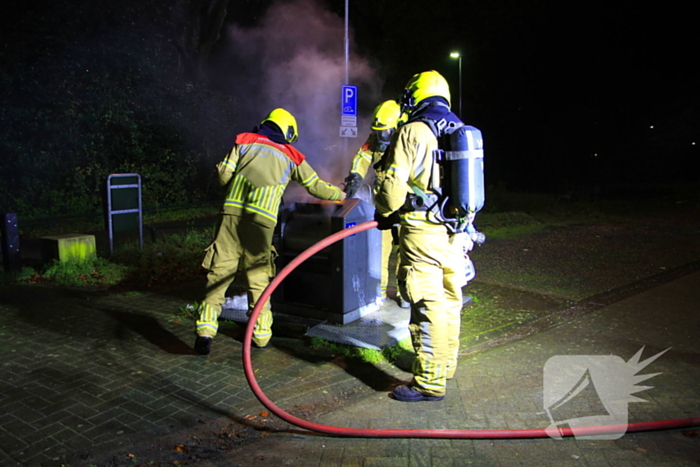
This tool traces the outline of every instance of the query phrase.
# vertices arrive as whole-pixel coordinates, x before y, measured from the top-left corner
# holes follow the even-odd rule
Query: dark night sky
[[[457,62],[448,55],[456,49],[462,53],[463,120],[483,130],[486,144],[486,162],[490,180],[505,181],[509,186],[556,190],[570,184],[582,184],[685,179],[698,180],[694,165],[700,141],[700,102],[696,53],[698,44],[693,7],[685,1],[683,7],[667,2],[649,7],[642,2],[628,0],[614,1],[564,2],[553,0],[500,0],[494,3],[481,0],[414,2],[350,0],[350,22],[354,40],[353,51],[371,63],[382,83],[381,99],[396,98],[411,74],[435,68],[451,82],[454,110],[459,99]],[[78,0],[54,1],[33,0],[13,6],[2,23],[2,70],[5,75],[17,67],[14,41],[23,40],[23,50],[32,50],[31,40],[45,47],[55,25],[76,24],[75,38],[68,36],[67,45],[94,40],[116,24],[108,10],[139,2],[106,0],[99,4]],[[274,0],[230,0],[227,22],[254,28]],[[343,17],[345,0],[316,0],[339,18]],[[80,21],[61,17],[64,2],[72,12],[92,12]],[[46,61],[48,56],[22,55],[23,66],[34,67],[32,60]]]
[[[457,62],[448,57],[452,49],[462,52],[462,103],[464,120],[483,129],[491,173],[516,185],[523,179],[540,176],[545,181],[556,175],[563,183],[586,183],[590,176],[601,182],[693,178],[692,159],[699,154],[694,142],[700,143],[700,98],[698,91],[699,75],[694,56],[698,43],[692,7],[663,3],[649,7],[642,2],[626,1],[561,2],[556,0],[431,2],[350,1],[350,21],[358,52],[374,61],[385,79],[383,93],[385,98],[395,97],[412,73],[437,68],[451,83],[454,110],[459,97]],[[344,0],[325,0],[328,7],[340,16],[344,15]]]

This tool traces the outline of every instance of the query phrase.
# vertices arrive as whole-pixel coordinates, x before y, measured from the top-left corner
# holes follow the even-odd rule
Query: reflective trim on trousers
[[[221,312],[221,308],[216,308],[202,301],[198,308],[198,318],[196,322],[196,329],[197,335],[204,337],[215,337],[218,331],[218,317]]]
[[[256,346],[265,347],[272,337],[272,332],[271,328],[273,321],[272,313],[269,308],[267,309],[263,309],[258,316],[253,330],[252,341]]]

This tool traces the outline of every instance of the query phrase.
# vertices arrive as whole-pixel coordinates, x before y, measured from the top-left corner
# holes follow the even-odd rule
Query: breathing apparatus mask
[[[401,111],[403,113],[410,115],[416,110],[416,103],[415,98],[413,95],[413,89],[404,89],[403,93],[400,99]]]
[[[386,151],[391,141],[392,136],[396,130],[392,128],[393,129],[377,130],[373,130],[376,140],[376,146],[375,150],[382,152]]]
[[[399,123],[401,115],[401,109],[399,104],[393,100],[387,100],[378,105],[374,111],[371,127],[374,135],[373,150],[383,152],[387,149],[391,141],[392,136]]]

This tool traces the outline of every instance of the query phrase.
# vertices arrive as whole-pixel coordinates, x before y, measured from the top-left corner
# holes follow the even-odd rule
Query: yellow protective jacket
[[[433,158],[433,151],[438,149],[438,140],[428,125],[422,122],[411,122],[400,127],[394,136],[385,161],[386,173],[378,188],[374,199],[376,208],[379,214],[386,216],[400,209],[405,203],[407,194],[414,194],[412,187],[417,187],[422,193],[432,193],[431,187],[439,187],[439,169]],[[436,220],[434,216],[428,211],[411,211],[400,214],[402,225],[410,225],[427,228],[444,229],[444,225]]]
[[[253,215],[253,220],[265,226],[272,227],[276,225],[279,206],[284,192],[289,182],[293,180],[301,184],[309,194],[321,199],[340,200],[343,192],[337,187],[320,179],[315,171],[305,160],[305,156],[290,145],[275,143],[265,136],[257,133],[242,133],[237,136],[234,146],[224,159],[217,165],[220,185],[226,187],[227,193],[223,208],[225,214],[240,215],[244,212]]]
[[[379,162],[384,154],[384,151],[379,151],[374,148],[377,146],[375,139],[374,133],[370,133],[367,139],[357,152],[353,159],[350,173],[356,173],[365,178],[369,170],[369,167],[374,165]]]

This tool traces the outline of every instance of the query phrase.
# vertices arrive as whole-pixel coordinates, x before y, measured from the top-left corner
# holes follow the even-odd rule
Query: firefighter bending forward
[[[202,265],[208,270],[206,295],[199,307],[194,350],[203,355],[210,353],[212,340],[217,334],[218,322],[227,289],[234,279],[240,261],[248,281],[248,315],[275,273],[272,239],[282,196],[290,180],[298,181],[313,197],[329,200],[343,200],[346,196],[340,189],[320,179],[303,154],[290,145],[298,139],[297,123],[293,115],[284,109],[279,108],[272,111],[253,132],[238,134],[232,149],[217,166],[220,184],[225,187],[226,197],[214,242],[207,248]],[[254,328],[252,342],[259,347],[265,347],[271,338],[272,314],[268,300],[262,308]]]
[[[381,230],[394,223],[391,218],[400,217],[400,253],[398,283],[402,297],[410,303],[411,314],[409,327],[416,356],[412,368],[414,379],[407,385],[397,386],[392,393],[395,399],[409,402],[443,400],[446,390],[446,380],[453,377],[456,369],[459,344],[462,292],[461,288],[464,283],[464,247],[472,247],[464,243],[471,242],[465,234],[452,234],[444,224],[439,222],[429,210],[418,210],[403,206],[414,193],[434,194],[433,188],[438,188],[438,167],[432,156],[432,151],[438,148],[438,139],[425,120],[447,124],[461,124],[459,118],[451,112],[449,87],[445,79],[436,70],[415,74],[407,84],[401,102],[403,110],[408,113],[408,122],[399,128],[388,150],[386,162],[387,171],[375,197],[376,217]]]
[[[345,192],[348,198],[354,197],[368,173],[370,166],[374,167],[375,174],[374,195],[384,176],[383,166],[381,162],[399,122],[401,114],[401,108],[395,100],[387,100],[378,105],[375,109],[371,126],[372,131],[365,142],[359,149],[353,159],[349,175],[345,179]],[[391,229],[382,231],[381,257],[380,296],[386,298],[387,287],[389,279],[389,262],[393,249],[393,238]]]

